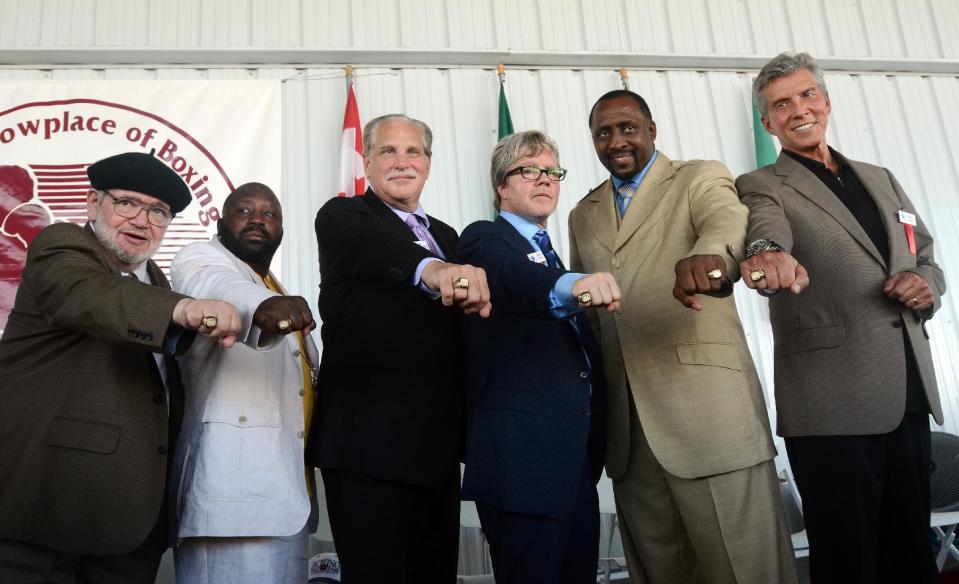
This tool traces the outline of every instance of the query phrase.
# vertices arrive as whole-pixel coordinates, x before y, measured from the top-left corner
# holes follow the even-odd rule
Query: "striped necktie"
[[[617,191],[622,198],[616,202],[622,218],[624,216],[638,187],[638,185],[630,180],[620,185]]]

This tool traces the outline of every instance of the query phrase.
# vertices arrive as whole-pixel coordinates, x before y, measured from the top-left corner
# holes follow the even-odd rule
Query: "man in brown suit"
[[[930,412],[941,425],[942,414],[925,323],[939,307],[946,280],[934,260],[932,237],[890,170],[848,159],[827,145],[826,132],[831,106],[821,70],[810,55],[782,53],[763,66],[752,87],[765,129],[778,138],[783,148],[776,162],[738,178],[739,195],[750,209],[747,258],[740,267],[747,285],[773,295],[768,304],[775,342],[775,386],[779,433],[783,436],[802,501],[810,550],[810,571],[812,583],[919,583],[939,581],[929,540]]]
[[[217,338],[227,346],[233,344],[240,325],[233,307],[225,302],[194,299],[172,292],[161,270],[150,260],[175,213],[185,208],[192,198],[187,187],[175,172],[149,154],[125,153],[101,160],[87,169],[93,189],[87,197],[88,225],[57,223],[42,230],[31,243],[13,309],[0,342],[0,488],[0,582],[7,584],[46,582],[153,583],[167,539],[166,471],[182,405],[182,392],[173,355],[184,351],[197,333]]]
[[[716,161],[672,161],[655,149],[656,126],[646,101],[635,93],[619,90],[602,95],[589,114],[596,155],[613,176],[583,198],[570,215],[571,265],[575,272],[611,271],[622,289],[622,309],[614,314],[601,311],[596,315],[609,392],[609,436],[606,465],[613,487],[631,582],[647,584],[735,583],[784,584],[795,582],[792,549],[787,539],[773,460],[774,453],[763,396],[731,293],[743,252],[748,210],[738,201],[730,173]]]

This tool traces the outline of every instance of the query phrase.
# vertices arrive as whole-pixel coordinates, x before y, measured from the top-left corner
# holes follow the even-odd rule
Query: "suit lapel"
[[[832,191],[811,171],[785,153],[781,153],[775,165],[775,171],[777,175],[784,177],[784,184],[791,187],[803,196],[821,208],[841,225],[860,245],[882,265],[886,266],[882,256],[855,217]]]
[[[662,202],[665,194],[674,175],[669,158],[660,153],[635,193],[631,202],[623,218],[616,237],[613,252],[618,251],[626,244],[636,231],[640,229],[651,217],[656,206]],[[638,263],[642,263],[641,259]]]
[[[584,209],[587,217],[585,222],[592,231],[597,242],[611,252],[614,248],[618,226],[617,210],[615,202],[611,178],[590,193],[583,201],[589,203]]]
[[[905,238],[904,229],[898,219],[897,212],[901,207],[895,193],[890,188],[885,172],[871,166],[846,159],[851,168],[862,183],[864,188],[876,204],[883,225],[886,230],[889,249],[889,273],[897,273],[912,263]]]

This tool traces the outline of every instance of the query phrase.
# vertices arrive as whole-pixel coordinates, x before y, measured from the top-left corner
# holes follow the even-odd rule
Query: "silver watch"
[[[782,252],[786,250],[774,241],[766,239],[759,239],[750,243],[746,249],[746,259],[756,255],[770,251],[775,251]]]

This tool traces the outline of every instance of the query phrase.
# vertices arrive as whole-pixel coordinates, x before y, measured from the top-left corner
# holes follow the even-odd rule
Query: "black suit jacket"
[[[13,539],[56,550],[82,554],[113,555],[131,551],[145,539],[156,523],[163,498],[170,444],[168,410],[164,389],[152,353],[161,351],[175,305],[186,296],[172,292],[160,269],[151,261],[147,267],[155,286],[121,276],[112,258],[89,229],[60,222],[43,229],[32,242],[13,310],[0,343],[0,539]],[[172,379],[174,395],[182,391],[174,370]],[[180,348],[187,349],[194,336],[184,334]],[[170,408],[175,432],[178,404]]]
[[[457,471],[464,415],[465,392],[458,308],[445,306],[411,283],[418,263],[432,253],[416,244],[413,232],[370,190],[363,197],[330,199],[320,210],[315,220],[321,276],[319,302],[323,351],[321,358],[319,396],[307,449],[307,461],[320,468],[345,469],[388,480],[424,486],[444,486]],[[430,231],[448,260],[455,261],[456,231],[430,216]]]
[[[606,391],[601,355],[583,314],[562,320],[550,314],[549,293],[566,270],[535,263],[527,257],[535,248],[507,221],[500,216],[495,222],[481,221],[466,227],[458,247],[462,260],[485,269],[495,307],[489,318],[466,317],[464,329],[467,352],[468,390],[468,423],[463,497],[511,511],[559,518],[569,513],[580,489],[582,472],[586,466],[595,484],[602,472],[606,437]]]

